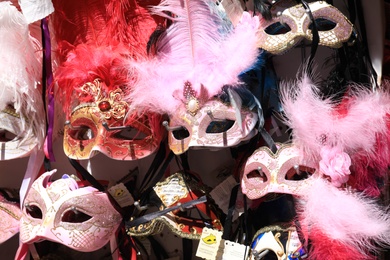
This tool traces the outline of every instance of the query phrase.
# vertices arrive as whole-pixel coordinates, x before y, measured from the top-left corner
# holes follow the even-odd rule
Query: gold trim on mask
[[[103,117],[108,120],[109,119],[114,118],[115,120],[119,120],[123,119],[126,113],[128,106],[126,102],[122,100],[123,98],[123,93],[122,89],[118,88],[114,90],[108,92],[108,96],[103,94],[102,93],[102,89],[101,85],[102,81],[100,79],[96,79],[92,82],[88,82],[84,84],[81,88],[82,94],[80,95],[93,96],[94,100],[96,106],[100,111]]]

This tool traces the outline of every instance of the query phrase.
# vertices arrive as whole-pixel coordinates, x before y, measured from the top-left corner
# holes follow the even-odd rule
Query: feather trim
[[[38,57],[40,52],[37,48],[38,41],[29,35],[28,24],[23,15],[9,2],[0,2],[0,39],[0,58],[2,62],[0,64],[0,84],[2,88],[0,94],[0,109],[2,110],[8,105],[13,106],[17,113],[21,114],[22,130],[23,138],[29,138],[34,135],[37,139],[37,145],[42,145],[45,135],[45,116],[41,94],[38,88],[41,78],[41,63]],[[24,139],[20,141],[23,143]]]
[[[310,260],[348,260],[352,259],[357,260],[374,260],[375,258],[374,256],[368,255],[353,247],[342,243],[322,233],[321,231],[314,229],[310,231],[310,247],[308,255]]]
[[[355,85],[350,85],[349,96],[344,97],[341,103],[335,104],[331,98],[322,98],[318,88],[308,75],[304,75],[302,79],[290,85],[284,83],[281,87],[282,103],[286,118],[285,122],[292,130],[293,141],[303,152],[306,157],[316,162],[320,161],[320,151],[323,146],[337,147],[348,154],[352,160],[352,186],[360,190],[366,189],[369,195],[380,195],[377,181],[385,175],[390,164],[390,120],[389,116],[390,110],[390,94],[381,90],[372,92],[366,88]]]
[[[71,51],[68,55],[67,61],[62,64],[57,70],[56,75],[56,81],[61,90],[59,93],[63,104],[65,113],[69,113],[74,105],[76,94],[83,85],[88,82],[92,82],[98,78],[102,80],[108,88],[106,91],[129,83],[126,72],[119,68],[123,67],[123,56],[128,54],[127,47],[121,46],[98,47],[85,44],[79,44],[75,50]]]
[[[362,194],[338,189],[324,179],[319,178],[315,180],[305,193],[301,200],[296,203],[296,207],[304,237],[315,242],[314,246],[325,246],[319,242],[318,236],[323,236],[337,244],[346,248],[350,248],[363,254],[367,254],[367,252],[374,252],[378,250],[378,246],[387,247],[390,245],[390,221],[389,210],[379,205],[374,200],[367,197]],[[317,251],[322,250],[317,247]]]
[[[157,26],[155,21],[147,10],[139,5],[135,0],[117,0],[113,1],[99,0],[88,0],[82,1],[70,0],[68,1],[54,0],[54,4],[56,11],[54,15],[52,15],[53,25],[61,54],[63,60],[66,56],[68,51],[72,50],[79,44],[88,44],[96,46],[109,46],[116,45],[120,43],[128,46],[128,55],[135,57],[146,55],[146,46],[149,36]]]
[[[259,23],[257,17],[251,17],[248,13],[244,13],[240,23],[234,29],[223,12],[217,9],[214,2],[210,3],[206,0],[177,1],[173,0],[164,0],[160,5],[152,8],[154,13],[172,20],[173,24],[167,29],[159,40],[156,47],[157,54],[153,59],[140,64],[129,63],[130,70],[139,70],[139,85],[129,97],[132,104],[141,109],[150,109],[157,112],[171,114],[176,111],[184,99],[183,91],[184,83],[188,80],[198,96],[204,88],[208,98],[212,97],[220,92],[224,85],[237,85],[239,81],[238,77],[239,73],[252,65],[258,56],[258,50],[256,46],[256,35]],[[167,13],[173,14],[172,18]],[[245,42],[245,46],[241,45]]]

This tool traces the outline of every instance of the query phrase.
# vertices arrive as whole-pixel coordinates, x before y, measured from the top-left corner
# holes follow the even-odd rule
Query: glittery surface
[[[91,187],[78,188],[77,183],[71,178],[57,180],[50,184],[46,183],[54,171],[45,173],[35,181],[26,197],[23,209],[23,214],[20,223],[20,238],[22,243],[31,243],[39,241],[43,239],[53,241],[67,246],[73,249],[84,252],[89,252],[94,251],[104,246],[119,226],[121,220],[121,216],[114,208],[110,202],[106,194]],[[67,222],[63,220],[64,214],[70,210],[76,210],[90,216],[90,218],[79,223]],[[28,213],[26,207],[36,206],[42,211],[42,218],[32,216]]]
[[[274,154],[266,147],[262,147],[255,151],[248,159],[245,165],[241,181],[242,192],[250,199],[258,199],[270,193],[281,193],[297,195],[301,195],[305,187],[311,183],[314,178],[318,177],[318,171],[315,171],[316,165],[305,165],[299,154],[299,150],[291,145],[284,145],[279,145],[278,153]],[[308,178],[300,180],[292,180],[295,170],[294,166],[297,166],[301,169],[313,171]],[[250,176],[251,172],[255,171],[259,172],[259,166],[262,173],[254,176]]]
[[[257,120],[257,115],[253,112],[245,110],[241,111],[243,122],[237,122],[234,108],[227,106],[221,102],[216,100],[211,100],[204,104],[201,109],[199,109],[195,115],[190,114],[184,106],[180,107],[176,114],[170,118],[170,126],[173,127],[181,126],[186,128],[189,133],[189,137],[180,140],[175,138],[174,134],[170,131],[168,138],[170,149],[176,154],[181,154],[188,150],[189,147],[226,147],[235,146],[247,138],[251,138],[255,132],[255,127]],[[235,121],[232,127],[225,131],[218,133],[206,133],[206,130],[214,120],[230,120]],[[240,128],[241,123],[243,126],[243,132]],[[208,113],[209,110],[212,114],[212,118]]]
[[[301,4],[285,9],[280,15],[276,16],[270,21],[262,21],[261,25],[261,29],[259,33],[259,39],[258,43],[259,47],[273,54],[280,54],[291,48],[305,38],[312,41],[312,34],[309,28],[311,21],[303,6]],[[314,19],[322,18],[330,21],[336,24],[335,28],[325,31],[319,31],[319,44],[333,48],[340,48],[344,42],[348,41],[353,31],[353,26],[349,20],[336,8],[328,4],[324,1],[318,1],[309,4]],[[266,28],[278,22],[282,24],[286,24],[291,30],[283,34],[270,35],[266,32]]]

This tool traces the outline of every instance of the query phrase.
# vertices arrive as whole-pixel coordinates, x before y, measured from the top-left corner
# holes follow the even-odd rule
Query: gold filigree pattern
[[[96,106],[100,109],[102,117],[108,120],[109,119],[113,118],[117,120],[123,119],[125,115],[128,108],[128,104],[122,100],[124,95],[122,89],[118,88],[107,93],[102,91],[102,83],[100,79],[96,79],[92,82],[87,82],[81,87],[82,95],[87,96],[92,96],[94,100]]]

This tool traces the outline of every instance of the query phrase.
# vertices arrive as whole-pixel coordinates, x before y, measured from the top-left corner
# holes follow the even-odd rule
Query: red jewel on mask
[[[98,104],[99,109],[103,112],[107,111],[111,109],[111,106],[109,102],[107,101],[103,101]]]

